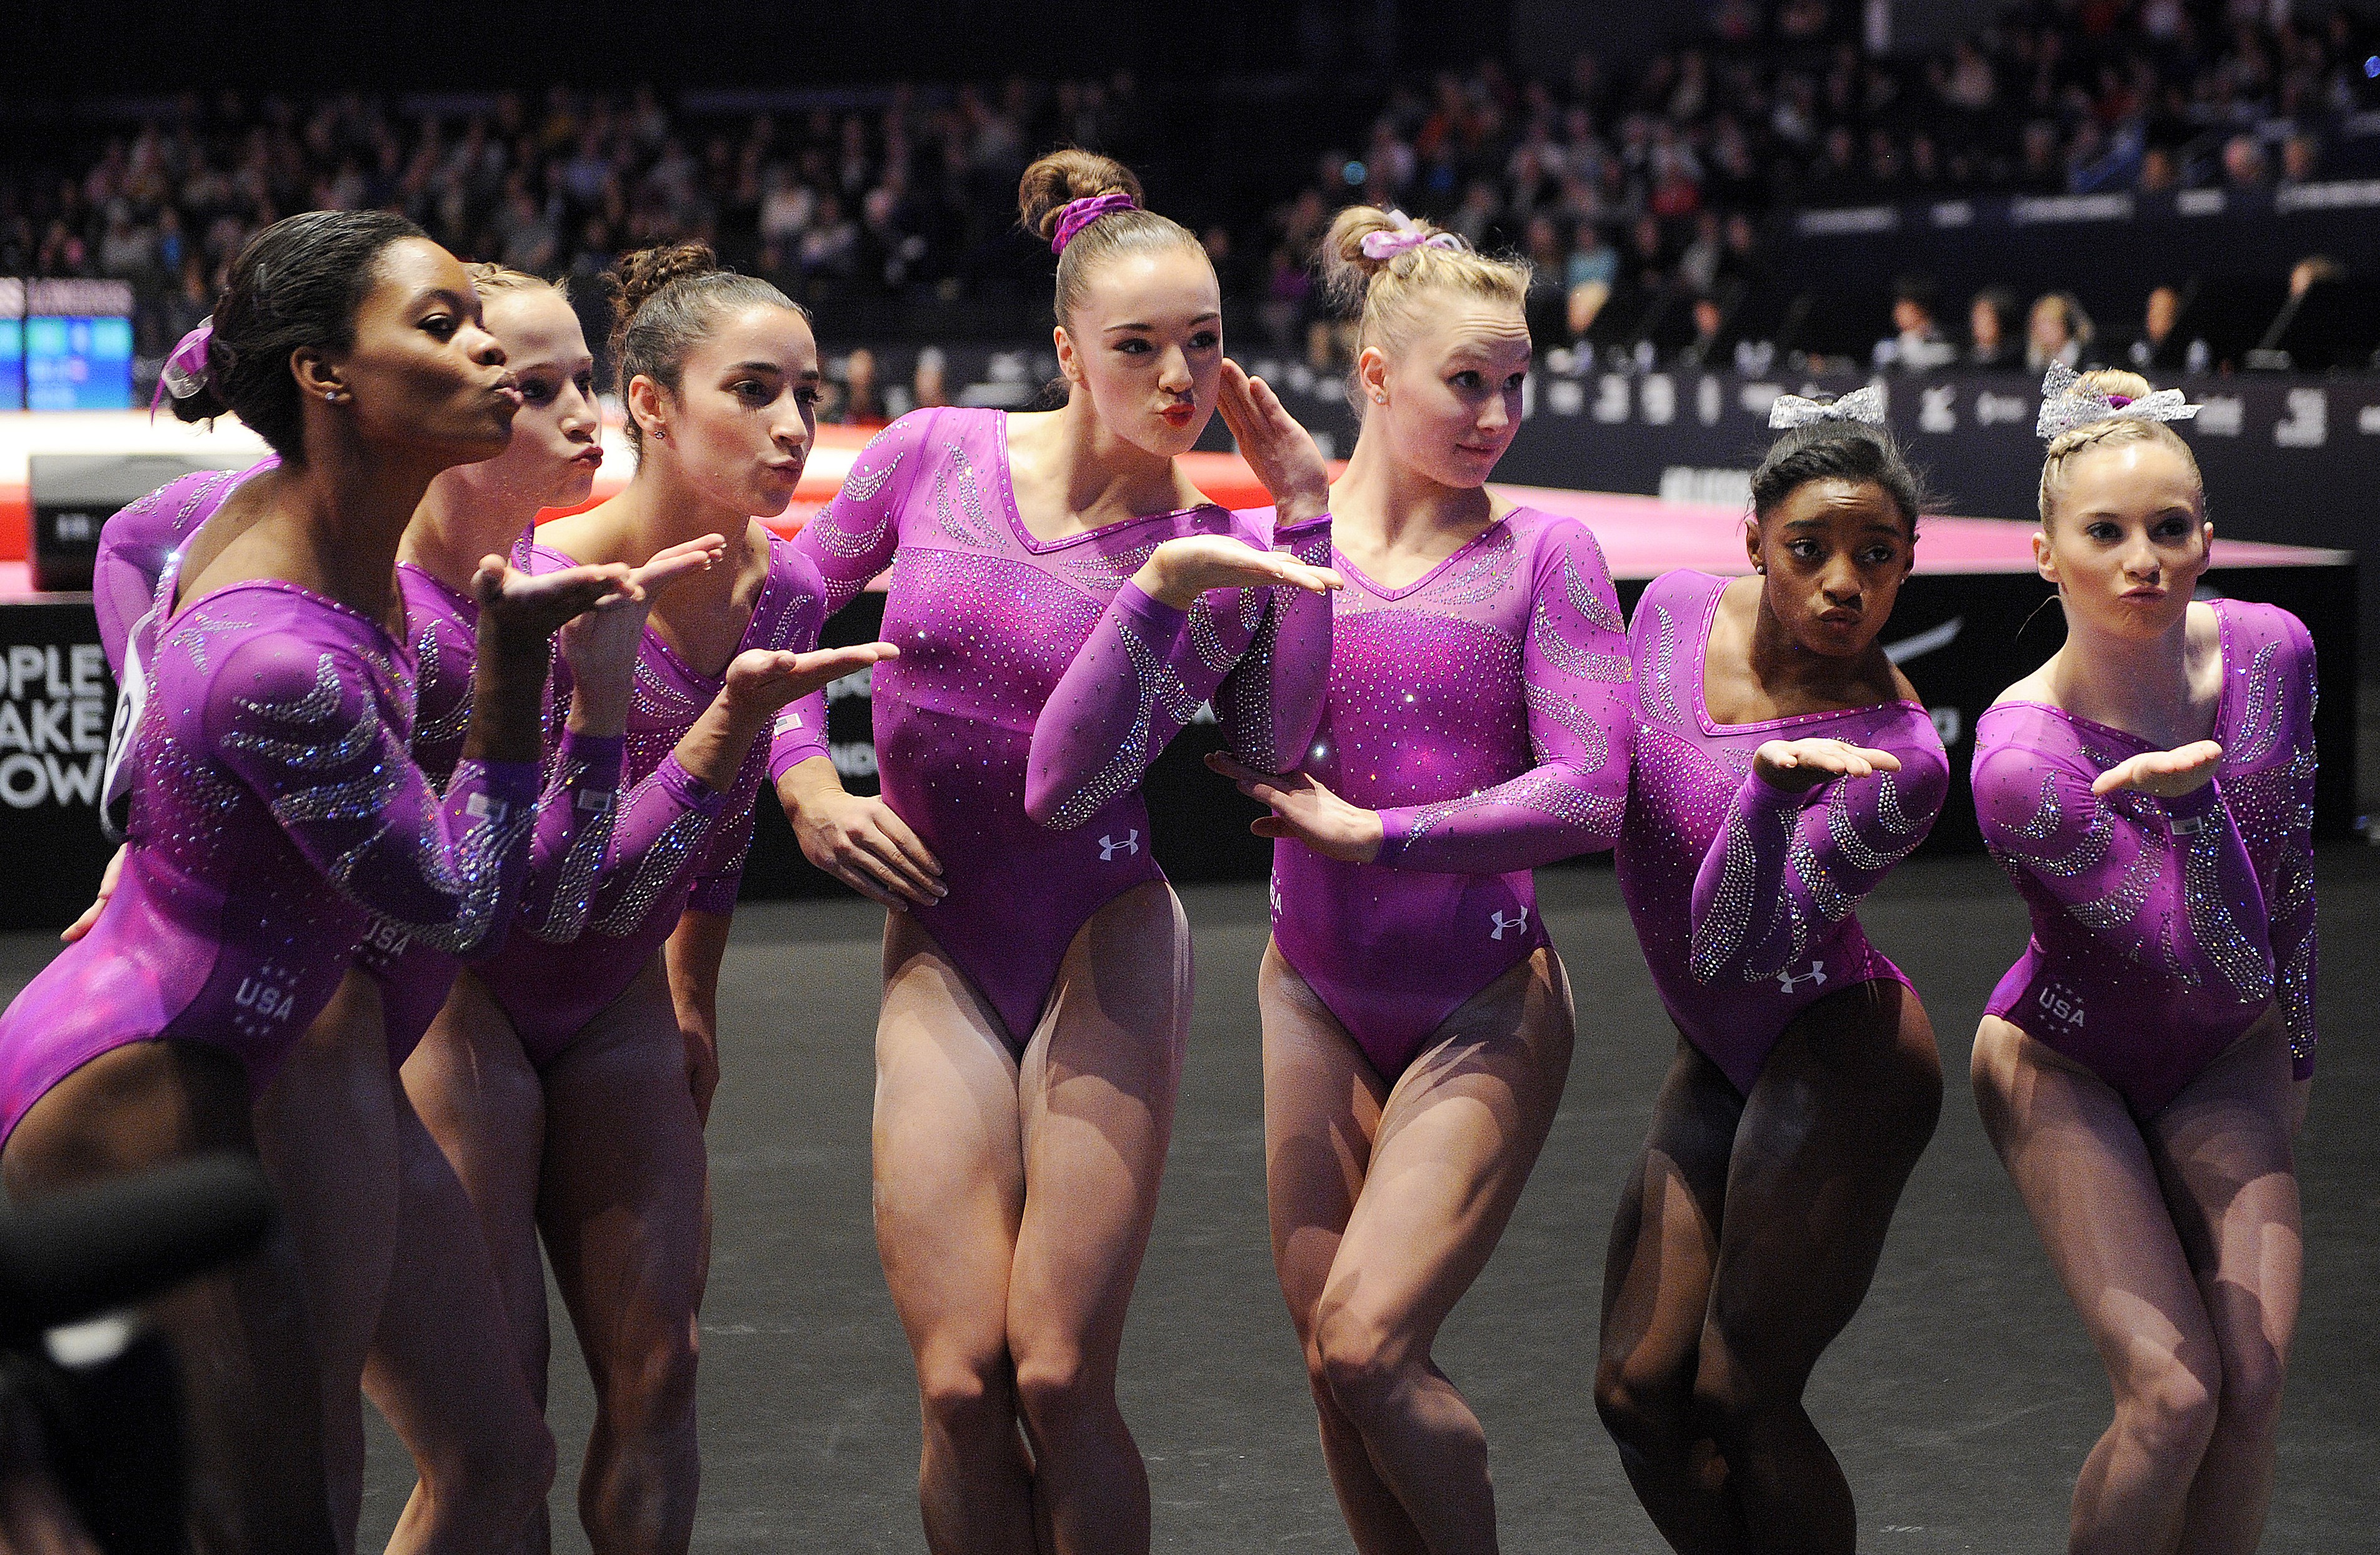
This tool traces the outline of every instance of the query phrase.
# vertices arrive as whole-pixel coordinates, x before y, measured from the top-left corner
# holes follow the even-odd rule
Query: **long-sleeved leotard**
[[[1258,771],[1279,772],[1297,765],[1320,717],[1329,662],[1331,608],[1327,597],[1293,588],[1222,589],[1186,611],[1159,601],[1128,579],[1121,585],[1037,718],[1028,753],[1025,796],[1026,813],[1045,826],[1066,831],[1090,819],[1116,792],[1137,785],[1166,744],[1211,699],[1232,754]],[[1328,516],[1275,534],[1269,510],[1233,515],[1233,537],[1255,547],[1328,552]],[[1252,633],[1246,630],[1250,612],[1262,612]]]
[[[725,685],[688,664],[649,626],[635,671],[617,804],[603,846],[585,845],[535,881],[514,934],[477,973],[510,1017],[530,1060],[540,1067],[554,1061],[584,1027],[628,987],[688,909],[732,912],[752,832],[753,805],[771,759],[766,740],[757,740],[727,791],[714,790],[686,771],[674,749]],[[817,646],[823,590],[813,566],[785,541],[771,538],[767,575],[735,653],[756,650],[808,651]],[[566,666],[557,662],[548,700],[548,793],[579,783],[571,739],[560,733],[572,689]],[[559,552],[531,544],[520,559],[531,573],[550,572],[578,565]]]
[[[1622,822],[1631,747],[1629,667],[1614,589],[1593,534],[1576,520],[1524,507],[1509,513],[1412,585],[1384,589],[1339,555],[1327,704],[1303,767],[1328,789],[1382,816],[1383,847],[1372,864],[1337,862],[1288,837],[1275,845],[1271,923],[1276,946],[1390,1082],[1408,1066],[1455,1009],[1547,941],[1536,911],[1533,868],[1611,846]]]
[[[94,559],[93,601],[103,647],[119,691],[104,768],[102,801],[103,821],[111,837],[120,839],[128,818],[130,770],[127,758],[148,688],[144,668],[171,601],[169,578],[188,541],[249,477],[279,465],[275,455],[245,470],[198,472],[176,479],[122,508],[103,524]]]
[[[416,720],[411,741],[413,758],[433,784],[443,790],[459,761],[468,732],[476,664],[478,607],[424,569],[407,562],[396,568],[418,670]],[[539,805],[516,934],[524,922],[543,922],[558,889],[585,874],[589,857],[601,858],[609,848],[624,753],[622,737],[565,734]],[[367,930],[356,965],[380,984],[384,1030],[392,1066],[402,1066],[444,1003],[463,962],[391,921],[376,920]]]
[[[182,607],[159,631],[149,671],[152,697],[134,737],[131,839],[118,888],[89,935],[61,954],[0,1017],[0,1137],[65,1075],[110,1049],[153,1038],[205,1041],[234,1052],[261,1089],[338,984],[374,912],[455,955],[480,954],[503,932],[527,867],[538,775],[535,763],[462,762],[443,801],[406,752],[413,705],[411,650],[374,621],[294,585],[262,579],[233,585]]]
[[[1180,641],[1152,654],[1122,724],[1091,742],[1058,739],[1067,722],[1058,721],[1038,797],[1054,826],[1037,825],[1026,804],[1036,723],[1118,599],[1107,647],[1131,660],[1124,636],[1163,635],[1172,613],[1124,585],[1160,542],[1191,534],[1234,534],[1253,544],[1269,544],[1269,527],[1211,506],[1127,519],[1048,542],[1024,528],[1010,488],[1004,413],[944,407],[904,416],[863,451],[836,500],[793,541],[818,563],[832,612],[892,565],[882,634],[902,654],[873,672],[875,730],[883,797],[942,863],[945,898],[913,909],[918,922],[979,990],[1014,1050],[1030,1040],[1073,936],[1098,908],[1127,889],[1163,878],[1149,851],[1149,820],[1137,784],[1149,755],[1197,708],[1193,686],[1211,686],[1241,753],[1269,769],[1311,723],[1314,674],[1286,662],[1285,629],[1298,631],[1293,602],[1274,603],[1273,589],[1208,590],[1179,625]],[[772,773],[827,750],[823,697],[787,710],[773,744]],[[1082,682],[1097,718],[1111,709],[1111,679],[1094,668]],[[1148,729],[1133,733],[1137,707],[1148,707]]]
[[[2025,896],[2034,929],[2024,954],[2000,981],[1986,1009],[2083,1064],[2120,1092],[2138,1117],[2155,1116],[2279,997],[2298,1076],[2313,1071],[2315,939],[2311,837],[2315,759],[2312,723],[2316,684],[2312,640],[2297,618],[2272,605],[2217,600],[2224,683],[2213,736],[2225,749],[2214,780],[2181,798],[2163,801],[2128,789],[2095,797],[2090,786],[2104,771],[2155,747],[2131,735],[2036,702],[2002,701],[1978,719],[1973,784],[1985,843]]]
[[[125,759],[148,686],[143,665],[179,584],[178,561],[188,541],[244,480],[279,464],[276,456],[241,472],[207,472],[179,479],[121,510],[103,526],[95,573],[103,643],[118,679],[120,699],[108,762],[110,808],[128,805],[131,768]],[[460,759],[468,730],[475,667],[477,608],[424,569],[407,562],[395,569],[414,654],[415,711],[410,749],[415,763],[442,792]],[[619,778],[620,740],[572,735],[572,760],[554,764],[563,778],[540,799],[524,897],[532,906],[546,900],[585,852],[603,850]],[[375,920],[367,929],[356,963],[379,983],[391,1067],[403,1064],[446,999],[460,962],[393,922]]]
[[[1703,698],[1709,634],[1727,579],[1682,569],[1657,579],[1639,602],[1628,637],[1638,682],[1636,742],[1627,824],[1618,849],[1618,880],[1658,991],[1678,1029],[1747,1095],[1790,1022],[1813,1002],[1864,981],[1908,979],[1868,942],[1854,912],[1860,901],[1928,833],[1948,792],[1948,758],[1925,708],[1902,701],[1739,724],[1716,723]],[[1773,787],[1753,772],[1753,754],[1767,741],[1829,738],[1892,753],[1900,771],[1832,780],[1799,796]]]

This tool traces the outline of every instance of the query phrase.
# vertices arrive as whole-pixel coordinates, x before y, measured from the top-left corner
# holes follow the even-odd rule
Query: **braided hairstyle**
[[[2175,451],[2187,466],[2197,492],[2197,515],[2202,521],[2206,517],[2204,479],[2190,445],[2167,422],[2120,415],[2092,422],[2062,431],[2048,444],[2038,491],[2039,515],[2045,532],[2051,527],[2056,504],[2069,481],[2072,460],[2090,450],[2142,442],[2158,443]],[[2077,391],[2095,391],[2110,398],[2143,399],[2154,392],[2148,382],[2138,374],[2122,370],[2100,370],[2082,374],[2074,384]]]

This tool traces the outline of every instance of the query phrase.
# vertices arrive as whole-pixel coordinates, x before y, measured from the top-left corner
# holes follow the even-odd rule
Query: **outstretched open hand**
[[[1790,741],[1773,740],[1759,745],[1753,757],[1754,771],[1765,783],[1788,793],[1804,793],[1838,777],[1864,777],[1876,771],[1899,771],[1901,762],[1891,753],[1826,737]]]
[[[544,641],[571,618],[631,590],[631,569],[622,563],[585,565],[534,575],[513,567],[502,557],[492,553],[482,557],[469,589],[480,613],[480,634],[512,645]]]
[[[1191,535],[1161,542],[1135,576],[1134,582],[1150,596],[1178,609],[1188,610],[1207,589],[1285,584],[1318,593],[1343,587],[1343,578],[1333,569],[1310,565],[1284,553],[1259,549],[1230,535]]]
[[[714,534],[667,547],[630,571],[625,587],[569,620],[559,631],[557,642],[577,683],[582,686],[608,686],[616,682],[624,690],[640,648],[647,620],[657,595],[673,584],[708,569],[724,556],[724,537]]]
[[[2190,795],[2215,778],[2224,747],[2213,740],[2200,740],[2171,750],[2145,752],[2132,757],[2102,772],[2091,786],[2094,796],[2104,796],[2120,789],[2130,789],[2164,799],[2179,798]]]
[[[898,655],[898,650],[892,643],[880,641],[803,652],[753,649],[738,654],[728,665],[722,695],[739,714],[765,716],[845,676]]]
[[[1345,862],[1367,863],[1378,858],[1385,828],[1378,812],[1348,803],[1303,771],[1279,774],[1260,773],[1222,752],[1213,753],[1205,758],[1209,768],[1233,782],[1244,795],[1269,807],[1274,813],[1252,821],[1250,830],[1259,836],[1295,838],[1325,856]]]
[[[1244,459],[1274,500],[1279,522],[1285,525],[1314,518],[1329,508],[1329,467],[1314,440],[1261,379],[1252,377],[1228,358],[1222,364],[1218,407]]]

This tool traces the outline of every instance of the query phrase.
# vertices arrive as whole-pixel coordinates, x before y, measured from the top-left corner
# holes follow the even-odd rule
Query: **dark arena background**
[[[2046,363],[2129,367],[2187,394],[2217,541],[2205,592],[2284,604],[2308,624],[2320,659],[2321,1075],[2299,1152],[2308,1257],[2266,1549],[2371,1548],[2380,1369],[2365,1310],[2380,1279],[2380,1060],[2374,1055],[2380,845],[2380,573],[2364,563],[2380,521],[2380,17],[2370,0],[1554,0],[643,6],[129,4],[15,0],[0,23],[0,989],[13,995],[93,894],[109,854],[96,808],[115,699],[88,590],[98,527],[115,509],[188,468],[246,467],[264,450],[235,419],[196,427],[147,412],[165,353],[209,311],[229,261],[265,225],[311,208],[400,210],[456,254],[566,278],[592,341],[608,328],[594,278],[623,250],[694,237],[809,309],[830,380],[817,449],[779,530],[793,533],[832,497],[873,429],[919,405],[1034,407],[1053,376],[1048,249],[1016,229],[1021,168],[1062,143],[1114,154],[1202,241],[1223,284],[1227,353],[1265,379],[1334,458],[1353,447],[1348,328],[1327,310],[1308,258],[1336,209],[1354,200],[1400,207],[1533,264],[1527,419],[1496,481],[1597,531],[1627,605],[1672,567],[1746,572],[1740,529],[1774,399],[1882,386],[1891,424],[1937,494],[1886,640],[1932,711],[1955,774],[1940,825],[1862,915],[1931,1008],[1949,1089],[1866,1303],[1811,1382],[1809,1408],[1845,1464],[1867,1549],[2055,1549],[2107,1396],[2090,1346],[1975,1119],[1966,1059],[1985,999],[2025,941],[2024,907],[1983,853],[1965,784],[1977,714],[2058,646],[2063,626],[2031,561]],[[719,998],[722,1082],[707,1133],[716,1232],[702,1329],[700,1551],[917,1549],[915,1379],[870,1235],[868,1125],[880,914],[808,865],[766,792]],[[1267,1243],[1256,969],[1266,941],[1269,844],[1199,758],[1220,744],[1211,716],[1187,729],[1149,777],[1156,846],[1197,936],[1197,1007],[1167,1180],[1125,1342],[1121,1393],[1150,1470],[1160,1550],[1346,1549]],[[1578,1049],[1555,1130],[1501,1245],[1437,1348],[1486,1424],[1506,1549],[1658,1551],[1592,1399],[1605,1230],[1674,1043],[1603,857],[1541,871],[1545,917],[1575,984]],[[555,1304],[553,1547],[585,1549],[571,1490],[592,1409],[566,1318]],[[395,1438],[370,1415],[361,1549],[385,1544],[415,1476]],[[865,675],[832,688],[832,758],[855,789],[875,781]],[[1266,502],[1218,417],[1189,462],[1203,491],[1230,506]],[[831,623],[830,642],[872,639],[883,607],[872,593]],[[634,471],[613,401],[599,498]]]

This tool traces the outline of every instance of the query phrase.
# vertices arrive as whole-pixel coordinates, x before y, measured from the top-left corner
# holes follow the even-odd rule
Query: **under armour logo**
[[[1517,933],[1524,931],[1527,926],[1527,909],[1524,907],[1516,910],[1515,914],[1508,919],[1500,909],[1491,914],[1491,938],[1500,942],[1505,937],[1506,930],[1510,929]]]
[[[1823,987],[1828,978],[1823,960],[1813,960],[1808,972],[1797,977],[1788,969],[1777,973],[1777,979],[1782,990],[1790,995],[1806,983]]]
[[[1129,832],[1126,838],[1118,840],[1110,835],[1104,835],[1098,840],[1100,850],[1100,861],[1105,862],[1113,861],[1119,853],[1128,856],[1136,855],[1140,850],[1138,831],[1135,829]]]

